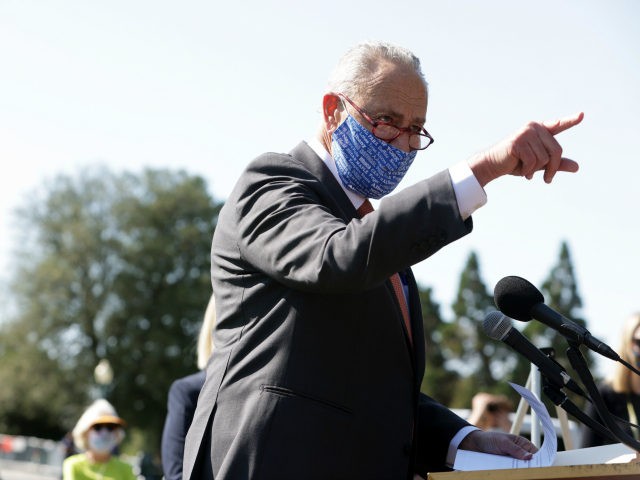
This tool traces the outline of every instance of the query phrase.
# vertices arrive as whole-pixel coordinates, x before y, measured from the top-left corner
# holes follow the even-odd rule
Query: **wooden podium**
[[[441,472],[428,473],[427,480],[572,480],[587,479],[610,480],[640,480],[640,463],[617,463],[613,464],[583,465],[549,467],[469,471]]]

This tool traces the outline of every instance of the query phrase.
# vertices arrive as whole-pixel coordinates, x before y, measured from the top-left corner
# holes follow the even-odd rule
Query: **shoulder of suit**
[[[204,371],[199,371],[197,372],[180,378],[171,383],[170,390],[174,391],[179,390],[190,390],[197,387],[203,385],[206,375]]]
[[[264,174],[270,176],[281,174],[298,178],[313,177],[309,167],[309,162],[322,162],[306,144],[301,144],[294,149],[289,153],[266,152],[253,159],[248,165],[246,169],[246,174]]]

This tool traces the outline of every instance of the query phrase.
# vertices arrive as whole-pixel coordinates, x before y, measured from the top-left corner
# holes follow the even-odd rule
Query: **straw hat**
[[[106,399],[98,399],[87,408],[78,421],[72,432],[75,445],[82,450],[87,450],[86,439],[86,434],[93,425],[100,424],[113,424],[122,427],[126,427],[126,422],[118,416],[114,407]],[[118,444],[124,439],[124,432],[122,428],[118,428]]]

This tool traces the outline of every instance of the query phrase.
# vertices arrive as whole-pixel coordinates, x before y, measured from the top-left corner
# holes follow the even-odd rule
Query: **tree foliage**
[[[448,343],[455,353],[455,359],[450,362],[450,367],[466,372],[458,386],[457,393],[452,406],[461,407],[468,407],[474,394],[481,391],[511,394],[505,380],[520,381],[512,376],[515,364],[513,351],[504,344],[488,337],[483,328],[483,322],[488,313],[495,310],[493,295],[488,290],[482,276],[479,261],[475,252],[471,252],[461,274],[457,296],[452,307],[454,315],[452,327],[449,331],[450,338]]]
[[[146,170],[139,174],[126,173],[117,175],[104,168],[83,170],[77,177],[60,176],[34,196],[18,213],[23,226],[12,290],[17,303],[17,317],[2,327],[3,362],[0,366],[0,379],[8,378],[10,387],[0,390],[0,423],[7,433],[61,434],[73,425],[96,391],[92,371],[101,358],[109,359],[116,375],[108,397],[132,427],[143,429],[147,435],[149,450],[157,449],[166,407],[166,394],[171,381],[195,370],[195,341],[210,294],[210,243],[220,206],[208,194],[204,179],[180,171]],[[17,365],[24,370],[23,376],[11,372]],[[39,381],[27,389],[29,375]],[[43,425],[49,425],[47,432],[42,432]],[[22,381],[24,389],[17,388]]]
[[[446,368],[446,350],[442,348],[445,334],[446,325],[440,314],[440,306],[432,299],[432,288],[420,288],[420,298],[423,316],[423,325],[425,337],[426,367],[420,390],[443,404],[448,405],[453,399],[455,392],[455,388],[460,376],[457,371]]]
[[[579,293],[573,265],[568,244],[562,241],[556,264],[552,267],[548,276],[542,284],[541,291],[545,298],[545,304],[557,312],[581,325],[586,327],[586,321],[581,315],[582,301]],[[554,357],[574,379],[579,380],[579,376],[572,368],[566,354],[568,344],[564,336],[540,322],[529,322],[523,332],[540,348],[548,348],[552,349]],[[582,352],[589,365],[593,362],[590,352],[583,350]],[[583,401],[569,392],[569,396],[580,405]]]
[[[457,295],[452,307],[454,317],[449,321],[441,318],[436,309],[438,322],[429,322],[425,319],[425,335],[436,344],[438,352],[428,351],[427,371],[433,367],[437,371],[426,374],[423,383],[423,391],[428,392],[437,384],[437,392],[434,397],[452,407],[469,407],[474,394],[480,391],[507,394],[516,404],[519,399],[512,389],[508,387],[507,380],[524,386],[531,371],[531,363],[502,342],[489,338],[482,326],[487,313],[496,309],[492,295],[488,292],[483,280],[477,254],[471,252],[461,273]],[[541,288],[548,306],[584,326],[586,322],[580,315],[581,302],[568,245],[563,241],[558,259]],[[516,321],[513,326],[521,331],[539,348],[552,347],[556,353],[556,359],[561,363],[574,379],[579,379],[566,360],[567,341],[561,335],[539,322],[531,322],[521,325]],[[572,398],[578,404],[582,403],[580,399]],[[552,404],[546,401],[548,408],[553,408]],[[590,357],[587,351],[585,355],[590,362]]]

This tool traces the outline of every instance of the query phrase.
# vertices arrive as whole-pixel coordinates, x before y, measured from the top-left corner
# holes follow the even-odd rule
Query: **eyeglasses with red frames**
[[[409,148],[412,150],[423,150],[430,146],[434,141],[433,137],[422,127],[419,132],[411,128],[402,128],[385,122],[375,121],[364,111],[358,106],[348,97],[341,93],[335,94],[348,102],[363,118],[369,122],[372,127],[372,134],[381,140],[390,143],[404,133],[408,134],[409,142]]]

